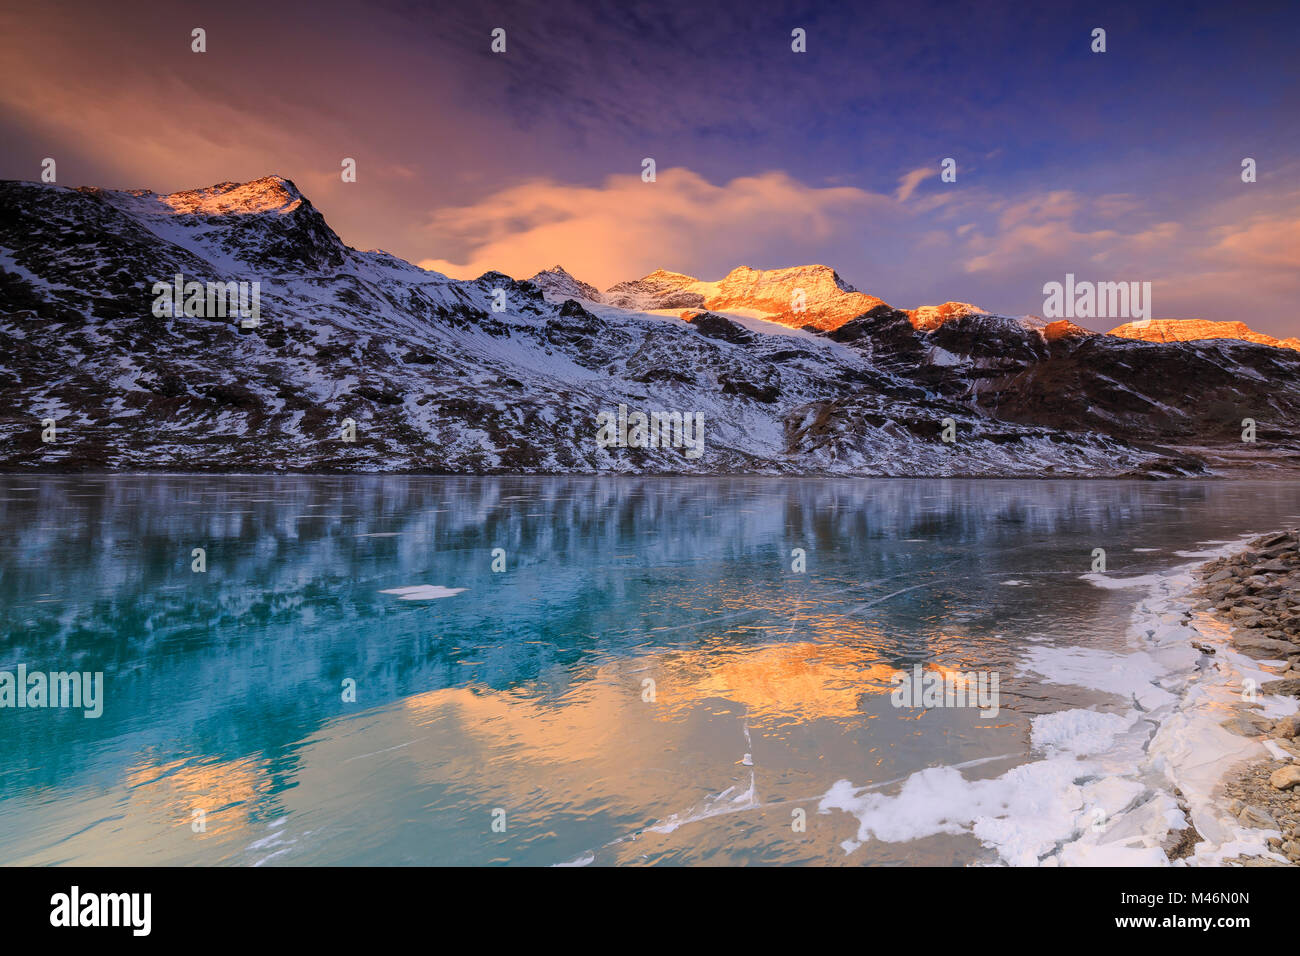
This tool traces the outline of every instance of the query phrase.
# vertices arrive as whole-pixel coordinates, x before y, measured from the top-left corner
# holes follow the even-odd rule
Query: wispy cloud
[[[906,173],[899,181],[899,186],[894,197],[901,202],[908,200],[922,180],[938,174],[934,167],[921,167]]]

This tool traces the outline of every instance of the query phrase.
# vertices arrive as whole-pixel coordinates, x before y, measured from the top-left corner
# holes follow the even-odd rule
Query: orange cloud
[[[768,172],[715,185],[687,168],[662,169],[653,183],[643,182],[639,175],[611,175],[598,187],[566,185],[538,179],[505,189],[471,205],[438,210],[428,229],[439,245],[463,249],[459,259],[424,259],[420,265],[461,279],[494,269],[522,278],[560,262],[581,278],[602,287],[664,267],[698,274],[713,264],[728,269],[741,262],[757,263],[769,250],[847,239],[867,215],[899,215],[898,203],[892,198],[853,187],[809,187],[781,172]]]
[[[1300,271],[1300,218],[1292,217],[1257,216],[1243,223],[1222,227],[1217,232],[1222,236],[1209,252],[1211,256],[1239,265]]]

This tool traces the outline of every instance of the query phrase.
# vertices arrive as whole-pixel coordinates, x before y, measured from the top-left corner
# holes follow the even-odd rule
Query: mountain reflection
[[[154,844],[160,859],[260,861],[253,843],[284,861],[304,859],[301,819],[360,834],[393,854],[407,826],[436,826],[447,860],[491,861],[490,839],[461,837],[448,820],[477,820],[484,803],[536,816],[538,844],[509,858],[550,861],[570,848],[553,830],[555,815],[579,814],[596,842],[603,832],[646,825],[693,793],[746,784],[749,753],[772,791],[812,789],[838,765],[886,779],[922,766],[1025,748],[1027,716],[1083,699],[1067,686],[1044,687],[1016,665],[1027,643],[1056,641],[1121,648],[1134,595],[1083,582],[1093,548],[1107,547],[1113,574],[1136,573],[1180,562],[1171,551],[1272,526],[1296,512],[1299,492],[1283,483],[930,481],[740,479],[100,476],[0,477],[0,668],[104,671],[103,717],[53,710],[0,711],[0,820],[35,828],[0,858],[132,860],[130,845]],[[1000,671],[1003,714],[985,721],[974,712],[913,712],[890,705],[891,675],[916,663],[947,672]],[[408,600],[383,591],[420,585],[465,590],[436,600]],[[391,800],[404,809],[401,825],[375,807]],[[206,572],[191,571],[193,549],[205,549]],[[794,548],[806,552],[806,572],[792,571]],[[505,572],[493,572],[493,549],[504,549]],[[193,810],[205,811],[206,831],[191,829]]]

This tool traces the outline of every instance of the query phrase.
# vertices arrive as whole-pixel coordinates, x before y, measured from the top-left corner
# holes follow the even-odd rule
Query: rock
[[[1163,848],[1168,859],[1173,860],[1184,859],[1193,855],[1196,844],[1205,840],[1190,823],[1186,828],[1179,830],[1171,830],[1167,835],[1163,843]]]
[[[1272,654],[1280,658],[1300,650],[1300,646],[1289,642],[1247,633],[1238,633],[1233,636],[1232,640],[1235,646],[1244,650],[1255,650]]]
[[[1260,689],[1263,693],[1300,697],[1300,678],[1290,678],[1265,682]]]
[[[1223,569],[1216,572],[1208,578],[1208,582],[1212,584],[1232,577],[1232,572],[1228,569]]]
[[[1255,566],[1254,571],[1257,573],[1262,571],[1269,572],[1279,572],[1284,573],[1291,570],[1290,565],[1278,559],[1273,559],[1261,563]]]
[[[1254,805],[1249,805],[1239,814],[1238,819],[1242,825],[1250,828],[1269,829],[1277,829],[1277,824],[1271,815],[1266,811]]]
[[[1290,841],[1281,845],[1280,850],[1291,862],[1300,863],[1300,842],[1294,841]]]
[[[737,344],[747,344],[753,342],[754,335],[737,323],[723,316],[706,311],[697,313],[686,319],[695,329],[705,336],[718,339]]]
[[[1257,857],[1246,857],[1242,856],[1230,861],[1224,861],[1230,864],[1253,868],[1264,867],[1284,867],[1290,864],[1276,860]]]
[[[1300,785],[1300,765],[1293,764],[1282,767],[1272,773],[1269,778],[1270,785],[1279,790],[1288,790]]]
[[[1275,724],[1273,728],[1273,732],[1276,736],[1284,738],[1294,738],[1300,736],[1300,713],[1296,713],[1280,719]]]
[[[1236,716],[1224,721],[1220,725],[1229,731],[1240,736],[1251,737],[1260,736],[1268,731],[1261,727],[1260,722],[1263,718],[1255,719],[1245,716]]]

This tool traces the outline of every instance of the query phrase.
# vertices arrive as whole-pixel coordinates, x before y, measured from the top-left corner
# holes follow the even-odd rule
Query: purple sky
[[[741,263],[760,269],[822,261],[853,284],[901,308],[958,299],[1005,313],[1042,313],[1044,283],[1065,278],[1151,281],[1155,316],[1239,319],[1271,335],[1300,335],[1300,94],[1294,52],[1300,13],[1295,3],[822,4],[639,2],[625,3],[317,4],[292,11],[236,0],[226,3],[53,3],[34,13],[0,12],[0,178],[38,179],[42,157],[56,157],[60,183],[169,191],[278,173],[295,181],[345,239],[463,277],[494,268],[522,277],[557,263],[599,287],[662,267],[714,279]],[[1107,53],[1089,51],[1093,27],[1107,29]],[[504,55],[488,50],[494,26],[508,31]],[[357,183],[340,181],[342,158],[357,159]],[[807,54],[790,51],[793,28],[807,31]],[[1242,183],[1242,158],[1257,160],[1258,181]],[[938,177],[944,157],[957,159],[956,183]],[[192,53],[190,33],[207,30],[207,53]],[[640,181],[644,157],[657,161],[657,182]]]

